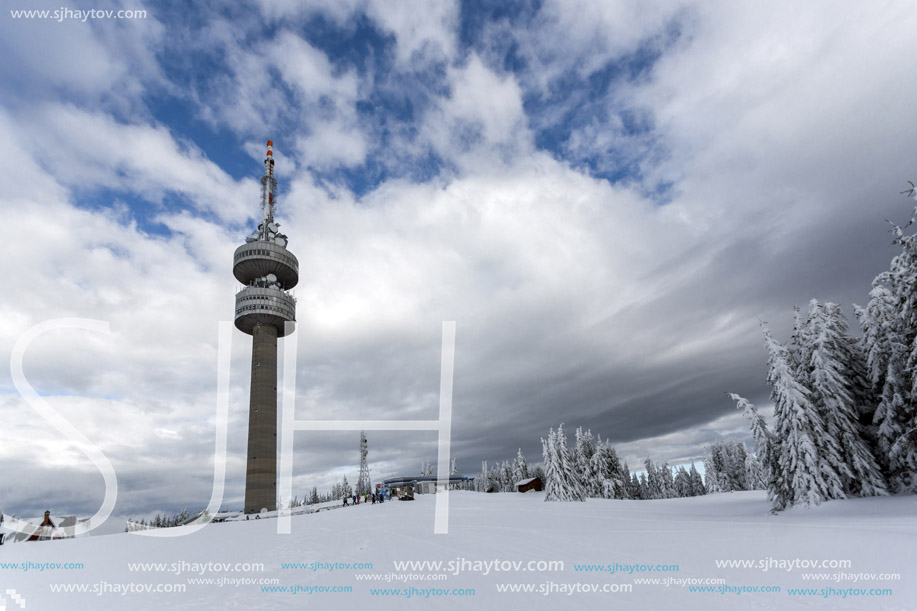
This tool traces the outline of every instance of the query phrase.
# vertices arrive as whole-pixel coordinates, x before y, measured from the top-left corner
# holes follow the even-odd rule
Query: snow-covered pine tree
[[[606,440],[609,454],[608,460],[611,472],[617,483],[617,492],[615,498],[624,499],[628,499],[632,498],[629,484],[630,478],[630,473],[629,468],[626,463],[621,461],[610,441]]]
[[[769,354],[768,369],[768,381],[772,388],[772,395],[775,405],[776,436],[781,439],[780,452],[777,461],[787,487],[786,494],[777,495],[773,509],[779,511],[787,506],[776,502],[787,500],[789,504],[807,506],[820,504],[824,500],[844,497],[840,477],[831,465],[824,463],[818,453],[818,448],[827,446],[825,426],[819,414],[812,404],[807,389],[797,380],[786,348],[775,339],[765,326],[764,335]]]
[[[744,443],[738,440],[733,440],[728,452],[729,458],[729,477],[732,490],[742,491],[751,489],[748,484],[746,473],[746,465],[748,453],[747,449]]]
[[[489,478],[494,492],[504,492],[506,484],[505,479],[505,471],[503,468],[503,463],[495,463],[491,470]]]
[[[521,448],[518,448],[516,457],[513,462],[513,477],[514,483],[531,478],[525,457],[522,452]]]
[[[660,473],[651,459],[647,457],[644,463],[646,471],[646,499],[658,499],[665,498],[663,488],[663,484]]]
[[[874,281],[867,308],[854,307],[863,332],[862,344],[866,357],[867,373],[876,407],[873,415],[871,436],[875,441],[878,461],[886,475],[892,490],[897,490],[900,484],[899,465],[893,465],[890,459],[890,448],[904,431],[902,416],[905,411],[904,397],[906,393],[903,373],[906,360],[906,348],[901,340],[903,322],[897,317],[897,300],[889,287],[892,283],[890,272],[883,272]]]
[[[595,441],[590,429],[584,432],[580,426],[575,429],[575,446],[573,452],[574,471],[586,495],[590,497],[600,496],[601,483],[600,478],[592,469],[592,458],[596,450]]]
[[[754,443],[756,457],[762,468],[762,474],[764,481],[763,488],[767,490],[769,499],[774,506],[786,507],[790,502],[786,497],[787,491],[784,481],[784,475],[777,460],[780,455],[780,440],[768,429],[764,420],[752,403],[743,397],[734,393],[728,393],[731,399],[737,402],[737,408],[742,409],[745,416],[749,422]]]
[[[513,463],[510,461],[504,461],[501,466],[503,475],[503,490],[507,492],[514,491],[514,484],[515,482],[513,470]]]
[[[639,499],[639,489],[638,482],[629,467],[625,459],[622,465],[621,471],[624,475],[624,480],[626,488],[627,494],[626,498],[631,499]]]
[[[867,356],[867,369],[877,405],[873,420],[879,461],[886,473],[891,489],[896,492],[917,492],[917,294],[917,234],[907,234],[905,230],[917,221],[917,208],[910,222],[903,227],[893,224],[894,243],[902,249],[892,260],[890,269],[875,278],[867,309],[859,308],[857,313],[864,331],[863,343]]]
[[[762,465],[753,454],[747,452],[745,466],[747,490],[766,490],[767,486]]]
[[[585,501],[585,493],[575,469],[574,459],[571,452],[568,448],[566,435],[561,424],[556,432],[551,428],[547,439],[542,440],[546,479],[545,486],[545,501]]]
[[[704,486],[703,480],[700,474],[696,469],[696,465],[692,462],[689,472],[691,483],[691,492],[690,496],[700,496],[706,493]]]
[[[664,463],[658,467],[658,472],[662,490],[662,498],[676,498],[678,495],[675,486],[673,474],[671,469],[667,463]]]
[[[691,493],[691,486],[690,475],[683,465],[681,465],[677,468],[674,480],[675,490],[678,497],[686,497],[693,496]]]
[[[717,467],[712,456],[705,447],[703,461],[705,473],[704,477],[705,481],[705,494],[711,494],[723,492],[721,484],[721,477]]]
[[[826,426],[826,442],[819,453],[823,460],[828,461],[839,475],[844,494],[856,496],[871,496],[887,494],[884,478],[865,440],[859,421],[861,414],[872,413],[873,409],[860,406],[866,391],[856,347],[849,335],[847,325],[839,306],[830,302],[823,305],[812,299],[807,323],[810,346],[807,385],[813,405],[819,412]]]
[[[567,445],[567,438],[563,428],[563,424],[560,424],[556,436],[557,447],[556,452],[563,475],[564,489],[564,500],[569,501],[585,501],[586,495],[581,476],[577,471],[575,462],[571,452]]]
[[[901,247],[901,252],[895,257],[892,268],[896,281],[895,286],[899,304],[899,315],[903,323],[903,332],[901,340],[907,356],[903,370],[904,387],[907,393],[901,396],[905,404],[900,411],[899,419],[903,424],[903,433],[894,441],[888,454],[900,468],[897,474],[900,490],[904,491],[917,492],[917,234],[906,234],[905,229],[917,222],[917,207],[909,223],[904,227],[894,226],[895,243]],[[917,192],[912,191],[911,195],[917,200]]]
[[[556,454],[557,449],[556,434],[552,427],[549,431],[547,438],[542,438],[543,459],[545,476],[544,484],[545,496],[545,501],[563,501],[563,490],[562,474],[559,464],[559,459]]]
[[[734,490],[730,474],[730,460],[729,451],[722,442],[718,441],[711,446],[710,451],[711,461],[713,464],[713,472],[709,477],[715,476],[718,481],[716,486],[720,492],[729,492]]]
[[[615,451],[608,440],[598,443],[591,461],[591,469],[596,479],[602,483],[598,487],[600,495],[604,498],[610,498],[621,499],[629,497],[627,489],[629,482],[629,475],[625,476],[622,472],[622,467]]]
[[[608,499],[615,498],[616,483],[609,464],[609,453],[605,444],[600,443],[593,454],[590,461],[590,471],[598,484],[592,483],[592,496],[598,491],[598,496]]]

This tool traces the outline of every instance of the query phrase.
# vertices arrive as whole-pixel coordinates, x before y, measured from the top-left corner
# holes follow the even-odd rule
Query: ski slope
[[[0,590],[7,610],[82,609],[347,609],[369,605],[374,609],[557,609],[591,607],[626,609],[917,609],[917,496],[834,501],[810,510],[794,509],[774,517],[762,491],[655,501],[617,501],[593,499],[583,503],[544,503],[542,494],[490,494],[451,492],[448,534],[433,535],[434,496],[418,496],[416,501],[369,504],[292,517],[292,535],[277,535],[278,520],[264,519],[213,524],[194,534],[175,538],[153,538],[127,534],[0,546]],[[803,568],[808,561],[827,562],[831,567]],[[883,595],[868,594],[873,588],[891,590]],[[812,593],[792,593],[793,588],[810,588]],[[82,568],[64,568],[64,563],[82,564]],[[741,560],[755,565],[742,569]]]

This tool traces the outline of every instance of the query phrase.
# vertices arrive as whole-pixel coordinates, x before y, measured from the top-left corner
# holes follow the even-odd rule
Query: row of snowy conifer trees
[[[764,334],[769,355],[767,380],[771,386],[774,405],[773,426],[769,428],[752,403],[737,395],[731,395],[749,419],[755,443],[755,453],[762,461],[766,486],[775,512],[794,505],[808,506],[839,498],[917,492],[917,301],[917,236],[905,232],[917,219],[917,211],[905,227],[893,226],[894,243],[900,250],[887,270],[875,278],[867,307],[854,307],[864,335],[854,339],[838,304],[812,301],[804,317],[798,309],[792,335],[787,345],[778,342],[765,327]]]
[[[576,501],[591,497],[614,499],[660,499],[703,495],[707,493],[747,490],[763,488],[763,468],[741,442],[716,442],[705,454],[706,484],[692,462],[689,470],[684,465],[673,468],[665,463],[657,465],[648,457],[644,463],[644,473],[631,472],[626,461],[620,460],[609,441],[595,440],[590,431],[576,430],[576,443],[572,450],[567,447],[566,435],[561,424],[556,431],[550,430],[547,437],[542,439],[544,467],[545,501]]]
[[[741,441],[718,442],[705,451],[706,483],[692,463],[689,470],[683,466],[673,468],[666,464],[657,465],[649,457],[644,461],[644,473],[632,473],[626,461],[621,461],[609,441],[594,437],[591,431],[577,428],[575,434],[576,444],[570,449],[562,423],[556,431],[550,430],[546,439],[542,439],[543,453],[543,466],[529,467],[520,448],[514,460],[500,462],[488,469],[486,461],[482,462],[482,469],[475,479],[475,489],[481,492],[507,492],[515,490],[515,483],[534,477],[540,477],[546,486],[546,500],[574,501],[589,498],[630,499],[659,499],[702,495],[706,493],[764,489],[763,468]]]

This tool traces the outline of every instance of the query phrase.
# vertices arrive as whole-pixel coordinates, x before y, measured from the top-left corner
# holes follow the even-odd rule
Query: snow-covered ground
[[[352,608],[519,609],[613,608],[620,609],[783,609],[806,608],[917,609],[917,496],[833,501],[811,510],[795,509],[774,517],[762,492],[747,492],[657,501],[613,501],[592,499],[584,503],[544,503],[542,494],[494,494],[451,492],[448,534],[433,535],[434,496],[419,496],[415,502],[387,502],[293,517],[291,535],[277,535],[278,521],[269,519],[209,525],[195,534],[172,539],[120,534],[72,540],[0,546],[0,593],[8,610],[83,609],[348,609]],[[717,566],[717,561],[751,561],[755,567]],[[443,562],[439,570],[430,565],[396,566],[398,562]],[[80,563],[82,568],[51,567],[48,563]],[[143,592],[148,588],[166,590],[184,588],[183,592]],[[804,568],[809,561],[827,563],[825,567]],[[870,589],[891,589],[891,594],[875,595]],[[588,592],[594,587],[611,591]]]

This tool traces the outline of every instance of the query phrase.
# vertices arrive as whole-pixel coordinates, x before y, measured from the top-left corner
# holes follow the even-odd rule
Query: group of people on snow
[[[348,500],[352,501],[352,505],[359,505],[361,502],[366,503],[376,504],[376,502],[383,503],[384,501],[384,492],[379,492],[377,493],[369,493],[360,495],[354,494],[349,497],[347,496],[343,496],[343,506],[349,506]]]

